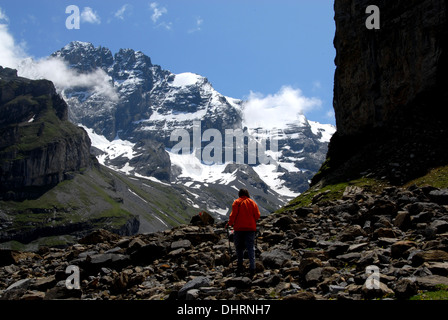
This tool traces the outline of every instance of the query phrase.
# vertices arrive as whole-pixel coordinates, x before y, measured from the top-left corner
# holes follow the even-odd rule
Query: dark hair
[[[238,195],[240,197],[245,196],[250,198],[249,191],[246,189],[240,189]]]

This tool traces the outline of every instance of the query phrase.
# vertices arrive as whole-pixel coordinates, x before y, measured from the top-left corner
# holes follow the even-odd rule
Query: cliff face
[[[441,0],[371,1],[335,0],[335,15],[336,31],[334,42],[337,54],[335,60],[334,108],[336,117],[337,131],[330,144],[326,162],[320,173],[314,178],[313,183],[335,179],[349,179],[367,172],[388,178],[391,182],[401,183],[424,172],[427,168],[447,164],[444,148],[446,143],[447,113],[446,109],[448,80],[446,73],[448,69],[448,32],[447,1]],[[380,11],[380,29],[366,29],[365,22],[369,15],[364,12],[369,5],[377,5]]]
[[[92,161],[90,154],[90,140],[84,130],[75,126],[68,121],[68,108],[66,103],[60,98],[51,82],[46,80],[34,81],[18,77],[14,70],[0,68],[0,199],[18,199],[37,196],[49,188],[70,177],[70,172],[78,171],[91,165]]]

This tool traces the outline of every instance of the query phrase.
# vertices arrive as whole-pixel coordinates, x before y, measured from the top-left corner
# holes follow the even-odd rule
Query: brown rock
[[[305,292],[301,292],[287,296],[282,300],[288,301],[299,300],[316,300],[316,299],[315,295],[311,292],[303,291]]]
[[[31,286],[31,287],[36,289],[40,291],[45,291],[55,285],[57,281],[56,277],[53,275],[50,276],[42,278],[37,278]]]
[[[95,231],[81,239],[79,241],[80,244],[94,244],[108,242],[117,240],[121,237],[118,235],[103,229],[100,229]]]
[[[362,295],[367,299],[380,298],[382,298],[387,295],[393,295],[394,291],[391,289],[385,284],[381,282],[380,282],[378,288],[368,288],[366,284],[363,285],[361,291]]]
[[[417,286],[415,282],[405,278],[401,279],[396,283],[394,292],[398,300],[399,299],[407,299],[412,296],[416,294],[417,294]]]
[[[367,235],[360,225],[351,225],[343,230],[340,236],[340,240],[344,242],[345,241],[350,241],[355,239],[356,237],[361,236],[365,236]]]
[[[411,222],[410,215],[408,211],[399,211],[393,221],[394,226],[399,228],[402,230],[406,230],[410,228]]]
[[[391,245],[391,254],[392,258],[399,258],[404,256],[405,252],[414,247],[416,247],[416,243],[414,241],[405,240],[401,241],[398,241]]]
[[[45,293],[40,291],[28,291],[19,299],[22,300],[30,301],[37,300],[43,300],[45,296]]]
[[[425,251],[419,252],[412,257],[412,263],[414,266],[418,266],[425,262],[432,261],[448,261],[448,252],[440,250],[427,250],[429,251]]]
[[[194,225],[202,225],[200,226],[213,225],[214,223],[214,219],[210,214],[205,211],[201,211],[198,215],[192,217],[190,223]]]
[[[380,228],[376,230],[375,230],[373,234],[374,237],[377,238],[397,238],[398,236],[397,232],[391,228]]]
[[[434,290],[439,286],[441,285],[448,286],[448,278],[443,276],[434,275],[430,275],[430,276],[421,277],[417,277],[415,281],[417,285],[420,290]]]
[[[306,259],[302,259],[299,266],[299,273],[304,276],[305,275],[311,270],[322,266],[322,262],[320,259],[316,258],[304,258]]]
[[[448,262],[434,262],[432,263],[428,263],[428,264],[427,268],[435,275],[448,276]]]

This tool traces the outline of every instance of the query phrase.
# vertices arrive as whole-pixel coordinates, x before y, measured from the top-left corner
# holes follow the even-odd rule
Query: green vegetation
[[[36,229],[51,227],[63,227],[76,224],[75,228],[82,228],[86,226],[106,228],[114,230],[120,229],[135,216],[140,216],[140,220],[153,221],[157,226],[160,220],[164,222],[171,228],[189,222],[191,216],[197,213],[197,209],[192,207],[180,196],[182,189],[177,189],[170,186],[165,186],[148,180],[130,179],[123,175],[104,167],[92,167],[80,173],[74,174],[72,180],[65,180],[36,199],[20,201],[0,201],[0,206],[7,217],[7,221],[11,223],[6,230],[10,233],[23,234]],[[11,241],[0,245],[17,248],[29,248],[34,246]],[[144,203],[137,204],[127,198],[128,194],[127,189],[142,199]],[[60,246],[65,241],[71,240],[59,237],[46,241],[53,246]]]
[[[333,201],[342,198],[343,194],[345,190],[348,186],[356,186],[361,188],[367,191],[372,192],[378,193],[382,191],[388,184],[384,182],[369,178],[364,177],[356,180],[329,185],[325,186],[322,188],[316,188],[318,187],[311,188],[296,198],[291,201],[284,207],[278,210],[277,213],[285,212],[283,211],[288,210],[294,210],[300,207],[305,207],[313,205],[311,204],[327,201]]]
[[[430,185],[435,187],[438,188],[448,188],[448,166],[445,166],[441,167],[435,168],[429,171],[426,175],[411,181],[406,184],[405,187],[407,187],[414,184],[418,186]]]
[[[327,201],[333,201],[342,198],[344,190],[349,186],[357,186],[367,191],[375,193],[379,193],[386,187],[391,186],[386,182],[364,177],[362,178],[350,181],[327,185],[321,188],[317,187],[313,187],[291,201],[284,207],[276,211],[278,214],[287,210],[294,210],[300,207],[305,207],[313,205],[311,204]],[[429,185],[439,188],[448,188],[448,166],[443,166],[431,170],[425,175],[409,182],[402,186],[406,188],[412,185],[422,186]],[[327,160],[323,165],[321,170],[323,170],[326,166]]]
[[[144,191],[136,185],[131,183],[130,180],[125,179],[119,175],[115,176],[122,182],[133,192],[146,201],[160,219],[164,220],[169,226],[174,227],[189,221],[193,213],[182,203],[178,196],[175,195],[170,187],[161,186],[157,186],[157,188],[162,189],[164,196],[162,197],[156,197]],[[150,220],[157,219],[152,215],[144,215]],[[147,184],[154,186],[153,182],[148,181]],[[168,197],[169,201],[165,201]]]
[[[59,118],[53,105],[53,101],[49,95],[44,95],[37,97],[33,97],[29,95],[19,96],[6,104],[10,106],[40,106],[37,114],[33,122],[25,122],[18,124],[14,124],[11,126],[17,126],[18,130],[18,142],[6,148],[1,152],[7,155],[14,155],[14,159],[8,159],[4,156],[0,157],[4,161],[8,161],[24,159],[27,155],[29,151],[44,147],[56,141],[62,137],[70,137],[79,134],[77,127],[68,121],[64,121]]]
[[[448,287],[443,285],[438,285],[440,286],[436,286],[436,290],[434,291],[422,291],[410,298],[410,300],[448,300]]]
[[[41,247],[64,247],[68,245],[74,244],[78,241],[72,236],[68,235],[63,235],[59,236],[44,237],[40,238],[27,244],[22,243],[17,241],[10,241],[0,244],[0,249],[9,249],[19,251],[37,251]]]

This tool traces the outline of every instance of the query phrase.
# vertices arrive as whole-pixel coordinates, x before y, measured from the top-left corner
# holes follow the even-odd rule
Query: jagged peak
[[[123,49],[122,47],[115,55],[114,58],[115,62],[119,63],[123,63],[123,62],[127,64],[129,63],[133,63],[142,62],[146,64],[151,68],[152,64],[150,57],[146,55],[141,51],[136,51],[132,49],[128,48]]]
[[[58,51],[57,51],[51,55],[56,56],[60,56],[62,52],[80,52],[78,51],[85,52],[99,52],[108,56],[112,57],[112,54],[110,49],[109,48],[100,46],[96,47],[91,43],[89,42],[76,41],[72,41]]]
[[[77,41],[72,41],[63,48],[65,50],[71,50],[79,48],[94,49],[94,48],[93,44],[89,42]]]

